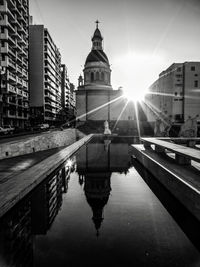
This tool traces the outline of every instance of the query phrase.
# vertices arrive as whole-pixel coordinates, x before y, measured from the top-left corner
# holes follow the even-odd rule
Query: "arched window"
[[[104,73],[102,71],[101,76],[101,80],[104,81]]]
[[[92,71],[91,76],[91,80],[93,83],[94,79],[94,73]]]
[[[99,80],[99,72],[96,72],[96,80]]]

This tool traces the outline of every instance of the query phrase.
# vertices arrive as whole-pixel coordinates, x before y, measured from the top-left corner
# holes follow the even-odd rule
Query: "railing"
[[[192,160],[197,162],[200,163],[200,150],[198,150],[194,148],[188,147],[181,145],[162,140],[161,140],[158,138],[141,138],[141,139],[143,142],[145,148],[148,149],[152,149],[151,145],[155,145],[155,152],[160,153],[166,153],[166,151],[169,151],[175,153],[175,159],[178,164],[183,165],[190,165]],[[189,141],[189,139],[193,141],[200,141],[200,138],[186,138],[184,139]]]

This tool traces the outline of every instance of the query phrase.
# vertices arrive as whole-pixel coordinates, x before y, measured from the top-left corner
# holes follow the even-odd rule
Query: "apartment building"
[[[75,88],[73,84],[71,83],[70,82],[67,71],[67,68],[65,64],[62,64],[61,68],[62,84],[62,105],[63,109],[65,112],[65,116],[64,121],[67,121],[73,118],[75,114]]]
[[[48,30],[42,25],[30,25],[29,30],[29,36],[30,41],[29,46],[29,63],[30,99],[31,121],[32,124],[42,123],[45,122],[51,125],[61,122],[61,113],[62,109],[61,94],[61,55],[50,34]]]
[[[159,78],[152,84],[149,90],[149,94],[146,96],[147,114],[149,121],[155,121],[156,117],[160,114],[167,117],[167,116],[172,115],[173,121],[177,122],[181,122],[186,120],[189,116],[194,117],[199,114],[200,116],[200,62],[185,62],[183,63],[175,63],[159,74]]]
[[[23,128],[28,123],[29,115],[29,99],[28,76],[28,37],[29,15],[29,4],[28,0],[0,0],[0,73],[1,77],[0,82],[1,87],[0,96],[0,126],[9,125],[16,126]]]

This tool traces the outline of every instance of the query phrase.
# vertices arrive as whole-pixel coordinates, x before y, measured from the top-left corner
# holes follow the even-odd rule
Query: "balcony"
[[[0,12],[5,13],[8,11],[7,2],[4,2],[4,5],[0,5]]]
[[[16,82],[16,76],[12,73],[9,71],[8,72],[8,77],[7,75],[8,80],[12,80],[12,81]]]
[[[16,63],[10,58],[8,58],[8,66],[12,67],[15,71],[16,69]]]
[[[18,77],[16,79],[17,84],[22,85],[22,79]],[[20,89],[20,91],[21,91],[21,90]]]
[[[15,46],[16,44],[15,40],[14,35],[8,35],[8,41],[11,43],[13,43],[11,44]]]
[[[22,80],[22,86],[26,88],[28,87],[28,83],[26,81]]]
[[[23,69],[22,68],[22,73],[23,77],[27,79],[27,75],[28,75],[27,71],[26,71]]]
[[[13,24],[12,26],[10,22],[7,23],[9,24],[7,24],[9,29],[14,33],[16,32],[15,27],[14,29]]]
[[[20,40],[17,42],[24,46],[26,46],[28,43],[28,41],[27,41],[21,36]]]
[[[8,15],[11,21],[11,23],[15,22],[16,19],[14,14],[12,13],[10,9],[8,9]]]
[[[8,110],[6,115],[7,115],[8,118],[16,118],[16,112],[10,111]]]
[[[22,93],[23,97],[28,98],[28,93],[23,91]]]
[[[15,87],[9,84],[7,85],[7,89],[9,93],[13,93],[16,94],[17,90]]]
[[[16,68],[16,69],[18,73],[22,74],[22,69],[18,64]]]
[[[22,58],[21,57],[17,55],[16,60],[19,64],[22,64]]]

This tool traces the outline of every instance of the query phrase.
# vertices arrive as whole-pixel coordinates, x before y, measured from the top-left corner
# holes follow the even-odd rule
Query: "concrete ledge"
[[[78,141],[49,157],[20,174],[14,177],[1,185],[0,190],[0,217],[2,216],[10,209],[20,200],[39,184],[57,168],[62,164],[74,153],[83,145],[91,139],[93,134],[86,136]]]
[[[179,166],[171,159],[166,156],[159,155],[152,150],[147,150],[141,145],[132,145],[132,152],[138,161],[154,175],[156,179],[160,181],[184,206],[200,221],[200,188],[199,171],[194,168],[195,167],[189,166]]]
[[[69,128],[62,131],[43,132],[37,135],[29,136],[28,137],[24,136],[21,137],[16,140],[5,140],[5,142],[0,144],[0,159],[8,158],[17,156],[36,152],[50,149],[58,147],[70,145],[76,141],[77,137],[83,137],[83,134],[79,131],[73,128]]]

